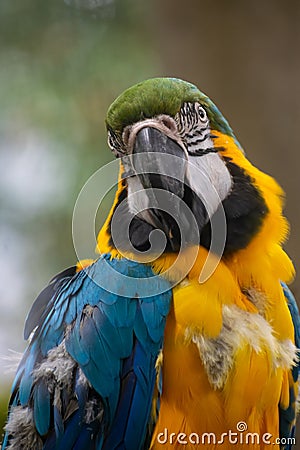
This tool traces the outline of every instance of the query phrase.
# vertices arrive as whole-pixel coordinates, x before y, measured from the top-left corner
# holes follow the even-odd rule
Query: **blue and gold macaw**
[[[120,172],[117,193],[110,213],[98,237],[99,258],[92,262],[80,263],[56,276],[37,298],[26,320],[24,337],[30,341],[15,376],[2,450],[125,450],[172,448],[230,449],[234,445],[241,449],[290,449],[295,430],[299,367],[297,350],[300,345],[300,323],[297,305],[287,285],[294,277],[294,267],[282,247],[289,227],[282,213],[283,192],[274,179],[254,167],[248,160],[228,123],[211,100],[190,83],[175,78],[158,78],[145,81],[125,91],[109,108],[106,120],[109,146],[120,160]],[[224,213],[226,228],[225,239],[220,251],[213,250],[213,220],[220,212]],[[208,258],[216,262],[208,277],[201,281],[201,274]],[[165,236],[165,248],[160,252],[153,237],[157,231]],[[196,226],[192,226],[187,211],[192,213]]]

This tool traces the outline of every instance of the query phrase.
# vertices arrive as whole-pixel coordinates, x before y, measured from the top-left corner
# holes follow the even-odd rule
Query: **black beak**
[[[140,179],[144,189],[147,189],[147,195],[150,200],[151,205],[149,209],[150,218],[150,222],[154,227],[164,231],[169,243],[171,249],[177,252],[180,241],[187,240],[185,236],[180,237],[180,232],[187,236],[189,235],[190,223],[183,211],[183,200],[185,193],[185,178],[187,166],[187,158],[183,147],[173,139],[158,129],[151,127],[144,127],[137,133],[134,145],[132,157],[132,164],[135,171]]]
[[[186,157],[183,148],[174,140],[158,129],[151,127],[144,127],[137,133],[133,150],[133,165],[145,189],[149,188],[162,189],[170,192],[182,199],[184,195],[184,183],[186,168]]]

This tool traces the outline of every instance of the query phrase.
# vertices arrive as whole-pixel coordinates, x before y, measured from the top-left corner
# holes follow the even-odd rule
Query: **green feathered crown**
[[[121,136],[123,129],[127,126],[147,118],[151,118],[160,114],[167,114],[173,117],[178,113],[183,103],[188,102],[199,102],[205,107],[211,124],[211,129],[215,129],[230,136],[234,135],[228,123],[214,103],[194,85],[188,82],[175,78],[152,78],[137,84],[124,91],[111,105],[108,110],[106,120],[107,128],[111,130],[117,135]]]

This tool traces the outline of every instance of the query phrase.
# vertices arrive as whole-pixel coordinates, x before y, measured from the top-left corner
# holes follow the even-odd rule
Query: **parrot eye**
[[[201,121],[202,122],[204,123],[208,121],[208,119],[206,111],[202,106],[199,106],[198,110],[198,114]]]

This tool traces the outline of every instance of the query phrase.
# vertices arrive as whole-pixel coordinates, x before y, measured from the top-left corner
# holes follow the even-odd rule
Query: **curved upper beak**
[[[133,167],[140,179],[144,188],[161,189],[174,193],[178,197],[183,198],[184,194],[184,183],[186,171],[187,158],[183,148],[176,140],[169,137],[162,131],[156,128],[149,126],[145,126],[138,131],[134,141],[132,158]]]

